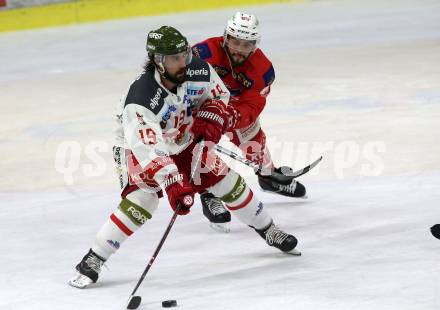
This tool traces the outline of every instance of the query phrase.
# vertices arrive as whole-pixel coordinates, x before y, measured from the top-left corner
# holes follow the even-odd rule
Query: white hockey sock
[[[110,218],[106,221],[97,234],[94,242],[92,246],[92,250],[101,257],[106,260],[114,253],[118,250],[120,246],[125,240],[129,235],[122,231],[113,220],[113,217],[117,218],[113,212]],[[117,219],[118,223],[122,223],[123,222]],[[130,235],[134,232],[130,231]]]
[[[224,179],[209,189],[215,196],[220,197],[221,200],[225,202],[227,208],[242,222],[257,229],[261,229],[267,227],[272,222],[272,218],[265,210],[262,202],[255,196],[242,177],[232,170],[230,170]]]
[[[111,214],[110,218],[106,222],[101,228],[97,234],[94,242],[91,249],[97,254],[106,260],[117,251],[123,242],[136,231],[149,219],[150,219],[158,204],[157,195],[147,194],[138,191],[131,193],[135,195],[128,194],[127,198],[122,200],[117,210]],[[150,196],[145,196],[139,199],[144,194]],[[140,202],[141,204],[146,207],[140,207]]]

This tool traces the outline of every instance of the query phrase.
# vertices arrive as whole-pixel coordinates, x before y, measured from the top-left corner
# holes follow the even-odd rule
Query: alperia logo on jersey
[[[154,97],[150,100],[150,108],[153,110],[158,106],[160,97],[161,97],[162,93],[163,92],[161,88],[158,88],[156,93]]]
[[[187,76],[192,77],[195,75],[203,75],[205,76],[209,74],[207,73],[209,73],[207,69],[203,68],[204,69],[188,69],[187,72]]]

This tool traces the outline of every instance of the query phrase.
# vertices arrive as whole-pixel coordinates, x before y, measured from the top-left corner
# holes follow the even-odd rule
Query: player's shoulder
[[[186,70],[186,81],[205,82],[209,82],[211,77],[210,76],[211,74],[210,65],[205,61],[196,56],[193,56],[191,61]]]
[[[131,104],[135,104],[140,105],[153,112],[156,116],[160,111],[165,103],[165,99],[168,95],[166,91],[159,84],[154,77],[154,71],[150,70],[147,70],[140,75],[131,85],[128,91],[127,95],[125,99],[125,106]]]
[[[195,44],[192,48],[193,54],[198,57],[204,60],[206,60],[211,59],[214,55],[218,53],[218,49],[222,48],[221,47],[221,43],[223,39],[223,37],[211,37],[199,43]]]
[[[271,61],[268,58],[260,48],[257,48],[253,55],[249,58],[250,66],[254,72],[254,74],[263,79],[265,86],[269,85],[274,81],[275,77],[275,71]]]
[[[249,59],[254,65],[259,66],[265,67],[269,67],[273,64],[271,62],[265,54],[260,48],[257,48],[250,59]]]

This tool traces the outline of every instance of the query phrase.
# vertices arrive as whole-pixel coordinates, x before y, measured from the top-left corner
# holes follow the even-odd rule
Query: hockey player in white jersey
[[[284,252],[300,255],[296,249],[297,239],[292,235],[285,233],[276,226],[262,204],[247,185],[242,177],[232,170],[211,150],[205,151],[202,157],[203,165],[193,183],[189,184],[193,150],[197,145],[196,141],[200,139],[217,143],[226,130],[239,120],[240,116],[229,103],[229,92],[213,68],[206,62],[193,56],[186,38],[173,27],[164,26],[149,33],[147,39],[148,60],[141,75],[131,85],[127,94],[120,103],[117,119],[118,128],[116,132],[117,140],[114,150],[114,156],[119,174],[121,189],[121,202],[98,232],[91,248],[76,267],[77,273],[68,283],[74,287],[83,288],[97,281],[102,266],[109,257],[117,251],[125,240],[147,222],[153,215],[165,190],[170,205],[175,211],[180,203],[179,216],[188,214],[193,203],[195,193],[207,191],[220,198],[231,212],[243,223],[253,228],[270,245]]]

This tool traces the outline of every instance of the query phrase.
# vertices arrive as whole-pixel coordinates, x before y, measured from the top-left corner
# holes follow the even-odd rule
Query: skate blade
[[[213,230],[215,230],[219,232],[225,233],[229,233],[230,231],[230,229],[228,223],[212,223],[211,221],[210,226]]]
[[[93,283],[93,281],[89,278],[79,273],[77,273],[73,278],[69,280],[68,284],[73,287],[82,289],[87,287]]]
[[[295,248],[290,251],[285,253],[287,254],[297,256],[301,256],[302,254],[300,251]]]

